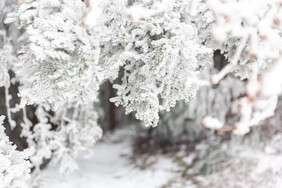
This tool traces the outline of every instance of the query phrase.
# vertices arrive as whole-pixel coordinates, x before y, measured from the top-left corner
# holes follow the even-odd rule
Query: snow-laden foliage
[[[30,177],[30,172],[31,164],[28,160],[30,155],[32,154],[32,150],[31,149],[22,151],[18,151],[16,150],[16,146],[11,143],[5,133],[3,124],[4,116],[0,116],[0,186],[3,188],[26,188],[28,187],[26,183],[26,182]]]
[[[210,80],[211,84],[218,84],[227,74],[232,73],[239,75],[241,79],[248,78],[250,79],[245,88],[246,94],[242,97],[234,102],[234,110],[236,108],[241,117],[239,121],[233,126],[227,128],[237,134],[244,134],[250,131],[250,126],[258,125],[263,120],[273,115],[279,93],[270,96],[262,95],[265,91],[264,86],[270,85],[259,81],[265,78],[258,78],[258,74],[264,72],[267,67],[271,67],[274,62],[275,67],[279,67],[281,56],[282,43],[281,22],[281,0],[269,1],[260,1],[258,2],[250,0],[242,1],[229,0],[225,1],[207,1],[206,3],[193,1],[189,2],[173,1],[157,1],[146,8],[146,2],[140,5],[136,4],[129,10],[130,14],[129,17],[140,21],[155,17],[163,11],[165,12],[176,3],[180,3],[186,14],[185,19],[189,18],[189,15],[193,15],[194,20],[192,19],[198,29],[199,37],[203,43],[214,50],[219,49],[224,53],[230,62],[219,72],[211,76]],[[218,128],[223,127],[223,123],[214,118],[208,117],[202,122],[208,127],[217,122]],[[277,81],[276,88],[280,88],[280,79],[276,79]],[[154,5],[159,4],[157,8]],[[273,72],[273,67],[270,72]],[[270,73],[269,75],[276,75]]]
[[[277,76],[277,71],[281,70],[282,37],[281,26],[282,15],[281,6],[282,0],[258,1],[254,1],[250,0],[246,1],[237,1],[230,0],[226,1],[207,1],[208,4],[215,17],[215,22],[213,26],[212,34],[214,39],[226,45],[224,51],[226,51],[227,56],[230,61],[220,72],[211,77],[211,83],[217,83],[229,73],[235,71],[242,78],[249,78],[245,88],[246,94],[241,98],[235,101],[234,105],[241,117],[239,121],[232,126],[233,133],[238,134],[245,134],[250,131],[250,127],[257,125],[263,120],[273,115],[278,101],[278,97],[281,93],[281,76]],[[258,76],[263,71],[268,73]],[[270,84],[274,87],[269,87]]]
[[[96,1],[92,3],[94,7],[85,19],[85,23],[88,24],[87,26],[91,32],[99,37],[99,45],[100,49],[99,64],[102,68],[107,78],[112,81],[118,78],[119,71],[120,67],[125,63],[121,56],[121,55],[125,50],[128,43],[128,34],[127,29],[130,23],[126,18],[124,14],[126,4],[126,0],[115,0],[117,1],[109,0],[100,1]],[[91,12],[97,13],[92,16]]]
[[[131,1],[124,0],[114,1],[110,0],[93,2],[90,8],[93,12],[97,11],[91,25],[91,12],[84,21],[86,5],[78,0],[67,1],[59,0],[47,1],[43,0],[37,1],[31,0],[22,2],[16,12],[9,15],[8,22],[14,22],[20,27],[25,27],[29,36],[29,43],[22,48],[17,72],[24,84],[20,93],[24,104],[42,103],[46,101],[56,109],[68,101],[74,100],[91,101],[95,100],[100,83],[106,79],[114,80],[118,78],[120,69],[121,83],[114,85],[118,95],[110,100],[116,104],[124,106],[127,114],[131,112],[136,112],[136,118],[144,121],[147,126],[156,126],[159,119],[159,111],[164,110],[168,111],[180,100],[188,101],[195,96],[199,86],[198,75],[203,68],[211,62],[212,50],[221,49],[222,53],[225,53],[230,62],[224,69],[210,78],[211,84],[216,84],[227,74],[235,71],[243,78],[249,77],[250,64],[255,63],[260,72],[270,64],[272,60],[279,58],[281,43],[281,32],[279,28],[279,1],[266,1],[258,3],[247,13],[240,10],[251,5],[253,1],[188,1],[176,0],[154,1]],[[85,23],[90,27],[86,30]],[[209,32],[212,27],[214,32]],[[265,23],[267,27],[263,27]]]
[[[25,114],[24,119],[22,136],[26,137],[29,147],[33,147],[36,149],[34,154],[30,158],[33,166],[38,170],[40,170],[40,166],[44,163],[44,160],[51,160],[51,163],[57,164],[60,166],[59,171],[62,173],[67,173],[79,169],[76,163],[76,159],[79,153],[83,151],[87,151],[91,153],[91,147],[102,137],[102,131],[97,122],[98,117],[93,104],[85,105],[80,102],[75,102],[66,104],[59,109],[53,116],[47,111],[51,109],[48,105],[42,106],[38,106],[35,113],[38,123],[33,125],[29,120]]]
[[[100,43],[101,53],[99,63],[96,58],[99,53],[95,36],[90,36],[86,29],[80,25],[84,16],[83,3],[76,1],[42,1],[26,1],[20,5],[15,13],[9,15],[8,22],[14,22],[20,27],[25,27],[29,36],[29,44],[23,47],[20,53],[17,73],[23,83],[20,94],[23,104],[41,104],[46,101],[56,109],[66,101],[77,99],[87,102],[95,99],[99,85],[104,78],[117,79],[119,68],[122,67],[123,73],[122,84],[113,86],[118,90],[117,96],[111,100],[117,104],[126,107],[126,114],[135,111],[137,119],[143,120],[147,126],[151,125],[156,126],[158,122],[160,110],[168,110],[175,106],[177,100],[188,101],[195,96],[198,86],[195,79],[201,68],[210,61],[212,50],[204,46],[199,40],[197,28],[192,20],[182,7],[183,1],[176,2],[167,8],[163,8],[156,14],[145,19],[134,21],[130,20],[130,15],[126,15],[127,8],[143,2],[130,2],[123,1],[117,2],[109,1],[103,2],[102,21],[98,28],[93,28],[93,33],[98,35],[101,39]],[[151,3],[145,3],[148,8]],[[72,6],[75,2],[78,6]]]
[[[215,40],[220,41],[225,41],[232,37],[242,39],[240,38],[249,37],[247,48],[245,49],[247,54],[254,58],[259,59],[268,57],[274,59],[278,57],[281,49],[281,24],[279,23],[281,18],[281,12],[280,8],[281,4],[281,0],[265,0],[261,1],[247,0],[249,1],[243,0],[236,1],[234,0],[228,0],[223,2],[218,0],[208,0],[208,4],[215,17],[215,23],[213,27],[213,36]]]
[[[6,86],[7,87],[9,86],[10,82],[10,77],[8,72],[8,68],[6,56],[5,50],[0,50],[0,87]]]
[[[94,143],[101,138],[102,131],[98,124],[97,110],[93,102],[97,100],[100,85],[107,80],[111,81],[118,94],[110,100],[124,107],[127,114],[132,112],[148,126],[156,126],[159,120],[159,112],[168,111],[180,101],[188,102],[196,96],[199,87],[206,86],[198,96],[202,103],[191,102],[189,115],[194,116],[197,122],[201,122],[203,115],[210,115],[202,121],[204,127],[214,128],[224,131],[229,130],[236,134],[244,134],[249,132],[251,126],[257,125],[266,118],[271,116],[275,109],[278,97],[281,93],[282,76],[281,50],[282,38],[281,27],[282,23],[281,0],[224,0],[110,0],[90,0],[90,7],[82,0],[20,0],[15,11],[9,14],[6,23],[13,23],[20,28],[27,38],[16,59],[14,53],[18,47],[11,45],[4,26],[0,25],[1,46],[0,53],[0,87],[4,86],[8,121],[12,129],[16,127],[16,123],[11,119],[15,109],[10,109],[10,100],[9,87],[19,80],[21,107],[18,111],[23,112],[22,137],[26,138],[28,147],[36,150],[30,158],[31,166],[35,168],[35,172],[50,161],[60,166],[60,171],[64,173],[78,169],[75,159],[82,150],[89,150]],[[213,51],[219,49],[230,62],[219,71],[213,70],[212,62]],[[227,127],[226,115],[231,108],[239,115],[238,121]],[[0,2],[0,11],[6,15],[6,7],[11,1],[5,0]],[[29,113],[29,104],[33,104],[34,118]],[[210,73],[201,78],[203,70],[212,69]],[[247,81],[237,81],[234,74]],[[16,73],[15,78],[11,78],[11,70]],[[25,37],[16,38],[15,40],[25,40]],[[210,102],[213,109],[207,108]],[[0,147],[0,153],[5,150]],[[218,86],[217,90],[210,89]],[[206,98],[211,101],[203,102]],[[14,151],[15,147],[8,150]]]
[[[212,50],[206,47],[199,42],[198,33],[196,27],[189,18],[184,17],[184,13],[182,9],[182,1],[173,4],[168,8],[148,18],[134,20],[129,13],[128,8],[134,6],[144,6],[149,7],[152,3],[144,3],[141,1],[127,2],[121,11],[119,2],[114,3],[109,0],[109,6],[105,6],[106,10],[103,11],[102,17],[111,21],[108,27],[109,33],[112,33],[115,38],[111,42],[113,47],[110,52],[101,50],[102,57],[109,56],[115,48],[121,47],[124,49],[117,50],[118,53],[113,55],[113,57],[109,57],[110,61],[114,58],[117,63],[122,62],[122,72],[121,84],[115,84],[114,87],[117,91],[117,97],[110,99],[117,105],[123,105],[128,113],[136,111],[136,118],[144,121],[147,126],[156,126],[159,119],[159,111],[164,110],[169,111],[172,106],[173,108],[178,100],[183,100],[188,101],[195,96],[198,86],[196,80],[201,67],[205,66],[210,61]],[[117,19],[120,19],[117,26],[116,20],[109,19],[118,14]],[[114,5],[118,8],[107,8]],[[121,18],[120,14],[128,16]],[[117,31],[117,27],[122,29]],[[104,51],[107,55],[102,55]]]
[[[58,112],[57,112],[52,121],[55,122],[58,126],[57,130],[54,134],[54,141],[52,141],[53,149],[55,151],[53,154],[54,159],[54,163],[60,163],[60,169],[59,169],[61,173],[67,173],[77,169],[76,160],[78,154],[84,151],[88,152],[88,156],[92,156],[92,147],[97,141],[101,139],[102,135],[102,129],[98,125],[98,115],[95,108],[94,104],[81,104],[81,102],[72,102],[74,103],[67,104]]]
[[[12,120],[11,116],[11,112],[12,110],[10,106],[11,95],[9,93],[9,89],[11,85],[11,83],[15,81],[16,79],[11,80],[11,78],[9,74],[9,71],[13,71],[15,63],[17,60],[13,52],[13,47],[11,43],[11,38],[7,35],[6,30],[2,29],[0,29],[0,47],[1,45],[0,54],[0,87],[4,87],[5,89],[5,103],[7,110],[7,115],[9,123],[12,129],[15,128],[16,124],[14,120]],[[7,8],[7,9],[11,9],[11,8],[10,4]]]
[[[67,101],[71,101],[77,99],[87,102],[95,100],[97,96],[97,92],[100,83],[103,79],[98,62],[99,48],[97,48],[97,43],[94,37],[90,37],[89,33],[83,26],[83,19],[86,13],[86,6],[82,1],[76,0],[30,0],[20,3],[15,12],[9,14],[6,23],[14,22],[19,28],[25,28],[29,38],[28,43],[19,51],[19,61],[17,64],[17,74],[23,84],[20,93],[22,104],[40,104],[48,102],[55,110]]]
[[[223,2],[218,0],[208,0],[207,3],[214,15],[215,19],[215,24],[213,25],[212,32],[213,39],[224,44],[226,46],[221,46],[225,52],[227,52],[231,62],[229,66],[227,66],[223,72],[235,71],[243,78],[248,77],[248,71],[250,67],[250,63],[256,64],[261,71],[274,60],[281,56],[282,43],[281,32],[281,21],[282,17],[281,4],[281,0],[262,0],[258,1],[252,0],[242,0],[238,1],[232,0],[228,0]],[[223,76],[219,76],[219,78],[213,77],[215,83]]]
[[[17,74],[13,81],[20,81],[21,95],[22,99],[28,99],[31,103],[35,102],[41,104],[34,107],[34,115],[30,116],[30,108],[26,106],[22,102],[22,109],[16,109],[22,111],[23,117],[21,136],[27,140],[28,148],[35,148],[35,152],[30,156],[31,166],[35,168],[36,173],[48,160],[60,166],[60,172],[65,173],[70,172],[78,168],[76,162],[77,154],[83,151],[87,151],[91,153],[90,149],[96,141],[100,139],[102,135],[102,131],[97,122],[98,117],[92,101],[96,100],[96,96],[99,83],[94,75],[93,71],[98,73],[100,69],[96,67],[96,58],[98,51],[93,43],[94,38],[90,39],[90,35],[83,26],[82,19],[86,12],[86,6],[78,0],[76,8],[70,1],[26,1],[21,3],[17,9],[18,11],[9,15],[8,21],[16,21],[18,26],[26,28],[28,36],[28,44],[21,49],[19,59],[15,58],[14,51],[17,46],[12,46],[5,30],[1,31],[1,41],[3,41],[3,49],[0,50],[1,55],[0,68],[0,87],[5,85],[6,105],[9,123],[13,129],[16,125],[11,117],[14,110],[10,106],[11,95],[9,93],[9,88],[12,82],[9,71],[15,71]],[[50,103],[53,107],[61,106],[56,112],[52,112],[49,104],[45,103]],[[57,73],[50,73],[51,68],[56,66]],[[54,87],[43,84],[47,82],[52,83]],[[89,104],[83,104],[88,100],[90,100]],[[29,18],[22,16],[29,14]],[[49,97],[56,97],[49,101]],[[57,22],[53,22],[53,19],[57,19]],[[16,36],[13,42],[17,42]],[[56,101],[56,105],[51,102]],[[25,36],[20,39],[24,40]],[[53,74],[57,75],[56,79]],[[60,37],[60,41],[56,40]],[[77,13],[81,14],[79,17]],[[69,14],[73,15],[71,18]]]

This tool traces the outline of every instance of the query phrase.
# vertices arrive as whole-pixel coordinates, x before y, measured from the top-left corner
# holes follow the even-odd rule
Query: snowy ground
[[[156,156],[152,158],[152,165],[146,169],[137,168],[130,159],[132,155],[131,148],[131,137],[135,130],[119,130],[113,135],[106,135],[103,141],[94,146],[94,155],[89,159],[80,158],[79,161],[80,170],[67,177],[64,177],[58,173],[56,169],[51,168],[44,172],[48,178],[48,188],[76,188],[80,187],[99,188],[112,188],[113,186],[116,188],[153,188],[160,187],[167,182],[167,180],[175,176],[176,164],[171,161],[170,159],[163,156]]]
[[[204,187],[221,188],[225,187],[232,188],[282,188],[282,136],[278,133],[263,151],[249,146],[236,146],[230,150],[227,158],[217,158],[222,164],[218,170],[211,175],[206,176],[198,175],[189,175],[189,169],[184,177],[183,175],[184,166],[190,164],[195,153],[184,156],[183,151],[168,155],[154,155],[145,159],[141,157],[139,160],[133,162],[132,157],[132,139],[135,133],[134,129],[123,129],[117,131],[113,134],[105,135],[103,140],[94,146],[94,155],[89,159],[80,158],[79,161],[80,170],[66,177],[60,175],[54,167],[50,167],[44,171],[44,179],[48,188],[149,188],[200,188]],[[222,146],[220,150],[225,150],[226,146]],[[209,155],[216,155],[212,151]],[[176,156],[183,156],[176,160]]]

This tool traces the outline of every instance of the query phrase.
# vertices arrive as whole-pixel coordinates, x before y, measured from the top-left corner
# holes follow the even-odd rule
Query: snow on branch
[[[281,69],[281,49],[282,51],[281,25],[280,20],[282,20],[281,13],[282,0],[266,1],[254,1],[250,0],[242,1],[225,0],[227,1],[213,0],[208,0],[207,2],[215,17],[215,22],[213,26],[212,35],[215,40],[222,42],[228,42],[231,37],[241,41],[231,58],[231,61],[218,73],[211,77],[211,83],[216,84],[229,73],[238,67],[242,66],[247,62],[248,77],[249,79],[246,85],[246,95],[235,102],[235,111],[240,114],[240,120],[232,126],[232,129],[223,128],[226,130],[232,130],[236,134],[245,134],[249,131],[251,126],[257,125],[263,120],[273,115],[277,104],[278,97],[281,93],[282,76],[277,74]],[[259,76],[259,68],[267,69],[261,66],[260,62],[266,62],[269,69]],[[243,65],[240,61],[244,55],[246,59]]]
[[[232,37],[240,41],[240,42],[234,54],[230,56],[231,62],[218,73],[211,78],[212,83],[217,83],[227,74],[238,66],[243,66],[242,62],[239,61],[241,57],[245,56],[251,61],[260,66],[260,62],[263,61],[268,63],[280,57],[282,47],[281,30],[281,24],[279,20],[282,20],[281,13],[281,0],[264,0],[266,1],[242,0],[238,1],[230,0],[223,1],[217,0],[206,0],[215,18],[215,23],[213,24],[212,35],[213,39],[220,42],[228,42]]]
[[[145,19],[155,15],[159,13],[167,11],[172,8],[175,1],[176,0],[159,0],[154,3],[150,5],[148,6],[150,7],[145,7],[146,5],[144,6],[145,3],[136,4],[133,6],[132,6],[125,11],[125,15],[131,20],[136,21],[140,19]]]
[[[27,181],[30,177],[31,168],[31,164],[28,160],[30,156],[33,152],[33,149],[29,149],[22,151],[18,151],[16,150],[16,146],[12,144],[7,136],[4,131],[3,120],[4,122],[4,116],[0,116],[0,171],[0,183],[1,187],[6,188],[28,188],[27,183]]]
[[[86,102],[91,102],[96,100],[100,83],[105,79],[103,72],[102,67],[98,65],[99,53],[99,47],[98,42],[81,24],[83,19],[86,14],[86,6],[81,0],[30,0],[19,4],[15,12],[8,14],[6,21],[8,23],[14,23],[20,28],[25,28],[29,38],[28,43],[21,48],[16,73],[22,83],[20,93],[22,106],[26,104],[42,104],[46,102],[50,104],[55,109],[57,109],[66,102],[79,99]]]

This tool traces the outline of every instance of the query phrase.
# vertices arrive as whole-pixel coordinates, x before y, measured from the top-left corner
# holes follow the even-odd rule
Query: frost
[[[26,182],[30,177],[31,168],[31,164],[28,160],[30,155],[33,153],[33,149],[29,149],[22,151],[18,151],[16,150],[16,146],[11,143],[6,135],[4,131],[3,120],[4,122],[4,116],[0,116],[0,183],[1,187],[6,188],[26,188],[28,187],[26,183]]]
[[[112,83],[117,92],[110,100],[118,106],[124,106],[126,114],[134,113],[136,118],[144,122],[145,126],[157,126],[160,118],[159,114],[169,111],[181,101],[189,103],[188,113],[195,118],[195,122],[202,122],[205,127],[222,131],[231,131],[239,136],[248,133],[253,126],[260,125],[262,121],[273,115],[282,88],[282,58],[281,54],[282,46],[282,17],[281,0],[155,0],[97,0],[93,1],[69,0],[20,0],[15,10],[7,15],[13,5],[12,1],[2,0],[0,4],[1,18],[6,24],[13,23],[21,30],[19,36],[9,35],[9,30],[1,24],[0,75],[0,86],[5,88],[5,106],[7,110],[7,121],[12,129],[21,125],[21,136],[26,139],[28,148],[35,148],[34,154],[16,151],[4,134],[4,130],[0,129],[1,139],[0,149],[6,170],[2,170],[3,185],[12,186],[27,179],[30,167],[34,168],[34,174],[38,174],[41,168],[47,161],[58,166],[61,173],[68,173],[78,169],[76,160],[80,152],[85,151],[91,152],[91,148],[102,136],[102,130],[99,125],[97,104],[100,85],[107,81]],[[213,65],[212,57],[217,49],[226,57],[228,63],[220,69]],[[18,84],[21,105],[10,103],[12,99],[9,89],[14,84]],[[15,112],[23,113],[23,120],[17,125],[13,118]],[[15,177],[9,175],[8,169],[17,164],[19,171],[12,173]],[[33,108],[35,122],[29,118],[28,107]],[[20,163],[13,164],[14,154]],[[236,116],[235,120],[226,117],[230,114]],[[199,101],[190,101],[197,96]],[[13,180],[22,176],[22,180]],[[206,107],[211,103],[211,107]]]
[[[123,63],[123,73],[122,84],[115,84],[114,87],[117,91],[117,97],[110,99],[117,105],[123,105],[126,109],[126,114],[136,111],[136,118],[144,121],[146,126],[156,126],[158,122],[159,118],[158,114],[160,110],[164,110],[169,111],[172,106],[173,108],[178,100],[184,100],[187,102],[194,97],[199,86],[197,83],[197,76],[202,66],[208,64],[211,57],[212,50],[206,47],[199,42],[196,28],[189,18],[182,19],[185,13],[181,9],[181,2],[170,3],[171,8],[162,10],[163,11],[150,17],[132,21],[123,26],[126,33],[122,35],[126,37],[126,45],[121,53],[119,57]]]
[[[27,104],[41,104],[48,102],[56,110],[67,101],[71,101],[77,99],[87,102],[96,100],[99,85],[105,76],[101,73],[101,68],[98,64],[99,49],[96,39],[90,35],[86,28],[81,25],[86,12],[86,7],[83,2],[75,0],[55,0],[51,1],[41,0],[31,0],[20,4],[15,12],[9,14],[6,23],[15,22],[20,28],[24,27],[29,36],[29,40],[28,44],[22,47],[17,65],[17,74],[23,84],[21,88],[20,95],[22,99],[22,105]]]
[[[59,171],[65,174],[78,169],[76,162],[76,159],[79,153],[85,151],[90,152],[91,147],[102,137],[102,129],[98,126],[97,119],[98,117],[93,104],[85,105],[80,102],[72,102],[65,105],[58,110],[54,116],[52,116],[46,111],[51,108],[46,105],[37,107],[35,114],[39,122],[31,128],[32,124],[26,117],[22,127],[23,127],[22,136],[26,137],[29,147],[33,147],[36,149],[34,154],[30,158],[31,162],[37,172],[40,170],[40,167],[46,159],[51,159],[51,163],[59,165]]]
[[[218,119],[208,116],[206,117],[202,120],[202,125],[205,127],[212,129],[219,129],[223,127],[222,121],[221,123]]]

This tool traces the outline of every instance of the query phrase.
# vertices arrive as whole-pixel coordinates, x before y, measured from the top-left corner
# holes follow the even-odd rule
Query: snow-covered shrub
[[[77,100],[78,99],[87,102],[95,100],[97,96],[97,92],[100,83],[103,79],[102,71],[98,64],[99,51],[98,44],[95,37],[91,37],[82,22],[87,10],[85,5],[82,1],[76,0],[30,0],[20,3],[15,12],[9,14],[6,20],[7,24],[13,22],[20,28],[25,28],[29,38],[28,43],[20,50],[19,59],[16,72],[22,83],[20,93],[22,104],[41,104],[47,102],[56,110],[67,101]]]
[[[6,51],[2,50],[0,52],[0,72],[1,70],[0,75],[0,87],[7,86],[5,87],[9,86],[10,82],[10,75],[9,77],[7,62],[5,52]]]
[[[30,177],[31,168],[31,164],[28,160],[33,151],[30,149],[22,151],[18,151],[16,150],[16,146],[11,143],[5,133],[3,124],[4,116],[0,116],[0,184],[2,188],[26,188],[28,187],[26,183],[26,182]]]
[[[95,46],[95,38],[90,38],[90,35],[81,22],[86,12],[86,6],[80,1],[73,2],[67,1],[24,1],[18,6],[18,11],[9,15],[7,20],[14,20],[19,27],[25,27],[27,32],[28,40],[27,44],[22,49],[18,60],[15,56],[14,52],[17,46],[12,46],[5,30],[1,31],[1,39],[3,39],[3,47],[0,58],[0,87],[5,85],[6,104],[9,123],[13,129],[16,125],[12,119],[11,114],[18,111],[23,114],[21,126],[21,137],[27,139],[27,148],[35,148],[35,152],[30,157],[31,167],[35,167],[35,173],[48,161],[58,164],[62,173],[66,173],[77,169],[76,160],[78,153],[85,150],[91,152],[91,148],[95,142],[101,138],[102,131],[97,122],[98,118],[93,102],[96,98],[99,82],[96,77],[92,77],[93,71],[97,73],[102,70],[96,67],[97,60],[95,60],[100,49]],[[33,112],[28,110],[23,99],[21,108],[10,108],[10,103],[11,97],[9,93],[9,88],[12,81],[8,71],[16,71],[16,76],[12,82],[19,81],[21,92],[29,96],[20,95],[22,99],[28,98],[32,99],[30,103],[36,102],[39,106],[34,106],[34,113],[31,118],[28,114]],[[52,112],[49,104],[53,101],[59,102],[53,108],[61,107],[56,112]],[[19,37],[15,36],[13,43],[19,42],[16,40],[25,40],[25,36]],[[53,66],[59,72],[49,74]],[[49,86],[43,83],[53,83],[52,87]],[[57,98],[49,99],[52,96]],[[6,3],[6,7],[11,5]],[[77,18],[77,13],[81,14]],[[58,22],[53,22],[55,18]],[[59,90],[63,92],[60,95]],[[88,104],[85,104],[89,98]],[[60,41],[56,40],[60,37]],[[73,15],[71,18],[69,14]]]
[[[96,111],[96,106],[91,103],[86,105],[79,102],[75,102],[64,105],[61,110],[57,112],[51,120],[54,123],[58,125],[58,127],[54,134],[52,142],[53,156],[53,163],[60,163],[60,173],[66,173],[71,172],[77,169],[76,159],[79,153],[84,151],[88,152],[88,156],[92,156],[92,147],[97,141],[101,139],[102,135],[102,130],[98,125],[98,115]]]
[[[98,125],[97,121],[98,117],[93,104],[86,105],[79,102],[73,102],[63,105],[53,116],[49,112],[50,108],[49,105],[41,106],[37,106],[35,113],[38,123],[32,124],[26,115],[24,117],[24,122],[21,126],[23,127],[22,136],[26,137],[28,145],[35,148],[35,153],[30,158],[33,167],[35,167],[37,171],[40,170],[41,165],[44,164],[44,160],[51,160],[52,163],[60,166],[59,171],[62,173],[66,173],[71,172],[77,169],[76,159],[79,153],[86,151],[91,155],[91,148],[102,136],[102,130]],[[26,113],[25,109],[23,113]]]
[[[234,104],[234,108],[241,117],[239,121],[232,126],[233,133],[238,134],[245,134],[249,131],[251,126],[259,125],[261,121],[273,115],[277,104],[278,98],[281,92],[281,76],[277,76],[276,72],[280,70],[281,64],[282,39],[281,24],[282,17],[281,4],[282,0],[266,1],[237,1],[230,0],[226,1],[207,1],[211,11],[213,12],[215,19],[212,33],[213,39],[225,45],[225,50],[230,61],[220,72],[214,75],[210,79],[212,83],[216,84],[228,74],[233,71],[242,78],[249,78],[245,88],[245,95],[239,99]],[[267,72],[261,75],[259,75],[263,72]],[[275,87],[269,87],[271,85]]]
[[[136,6],[144,6],[149,7],[152,3],[145,3],[137,1],[132,2],[128,1],[123,8],[121,14],[127,15],[128,18],[123,17],[119,23],[122,29],[116,33],[116,22],[112,21],[108,28],[113,34],[117,33],[117,38],[110,42],[116,46],[124,46],[121,52],[117,50],[119,57],[114,56],[117,63],[122,62],[122,69],[123,75],[121,79],[122,83],[113,86],[117,91],[117,96],[111,99],[116,105],[124,105],[127,114],[131,112],[136,112],[136,118],[144,121],[147,126],[156,126],[159,119],[159,111],[164,110],[169,111],[170,108],[175,106],[177,100],[183,100],[188,101],[195,96],[198,86],[196,82],[196,78],[201,68],[207,64],[211,58],[211,49],[207,48],[199,41],[196,27],[190,20],[183,17],[184,12],[181,12],[181,2],[175,3],[170,7],[150,17],[142,19],[132,19],[127,7]],[[102,15],[108,20],[118,13],[113,12],[106,6],[106,10],[104,10]],[[115,7],[114,11],[120,11],[119,4]],[[111,53],[106,52],[108,56]]]
[[[11,96],[9,93],[9,89],[12,83],[12,81],[9,72],[14,70],[14,65],[17,59],[13,52],[14,49],[10,41],[11,40],[9,36],[7,36],[6,30],[2,29],[0,29],[0,36],[1,40],[0,45],[1,46],[0,53],[0,87],[4,87],[5,91],[5,103],[7,110],[7,115],[9,123],[12,129],[15,128],[16,124],[14,120],[12,120],[11,115],[12,108],[11,110],[10,105]],[[14,82],[17,79],[13,78]]]
[[[95,100],[100,83],[105,79],[116,80],[120,69],[122,73],[121,84],[115,84],[114,87],[117,91],[117,96],[110,100],[116,104],[124,106],[127,114],[131,112],[136,112],[136,118],[144,121],[146,126],[156,126],[159,119],[159,111],[164,110],[168,111],[180,100],[188,101],[196,95],[196,91],[201,84],[198,80],[198,75],[211,61],[212,50],[221,49],[222,53],[226,54],[230,61],[219,73],[212,76],[210,80],[212,84],[216,84],[228,73],[235,71],[243,78],[247,77],[253,63],[260,72],[274,59],[279,58],[281,41],[281,33],[277,19],[277,14],[280,1],[267,1],[259,3],[247,14],[242,13],[242,7],[247,7],[253,1],[228,1],[224,3],[220,1],[173,1],[129,1],[125,0],[115,1],[98,1],[94,3],[97,10],[95,24],[89,24],[91,17],[84,20],[87,8],[83,2],[76,0],[69,1],[59,0],[47,1],[43,0],[37,1],[31,0],[22,2],[16,12],[9,15],[8,22],[15,22],[18,26],[26,28],[29,38],[29,43],[22,48],[17,72],[24,84],[21,90],[23,104],[42,103],[46,101],[56,109],[65,103],[64,102],[78,99],[87,102]],[[272,37],[268,40],[264,37],[267,33]],[[261,25],[266,23],[268,29],[264,29]],[[25,63],[30,60],[34,63]],[[267,7],[272,7],[269,12]],[[278,26],[273,29],[273,24]],[[261,48],[265,53],[261,54]],[[214,28],[212,33],[209,31]]]

